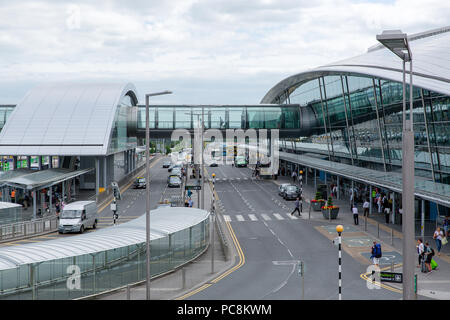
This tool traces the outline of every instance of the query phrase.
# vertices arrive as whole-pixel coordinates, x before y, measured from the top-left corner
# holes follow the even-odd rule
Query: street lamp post
[[[163,95],[173,93],[170,91],[162,91],[164,92],[153,93],[145,95],[146,103],[146,137],[145,135],[146,143],[146,149],[145,153],[146,157],[146,299],[150,300],[150,245],[150,181],[149,158],[150,155],[149,150],[149,141],[150,137],[149,130],[149,97],[152,96]]]
[[[402,59],[403,63],[403,118],[402,147],[402,199],[403,219],[402,224],[403,240],[402,244],[403,248],[403,300],[412,300],[416,299],[414,288],[415,258],[414,245],[415,239],[414,212],[415,208],[414,203],[414,144],[413,121],[413,97],[412,66],[412,56],[408,41],[407,35],[399,30],[384,30],[381,35],[377,35],[377,40],[383,44],[388,49]],[[409,119],[406,119],[406,62],[410,62],[410,114]]]

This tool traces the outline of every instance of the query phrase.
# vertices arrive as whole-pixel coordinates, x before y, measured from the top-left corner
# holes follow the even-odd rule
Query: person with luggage
[[[428,272],[432,272],[432,268],[431,263],[433,257],[435,253],[433,248],[431,248],[428,242],[425,242],[425,252],[424,250],[425,258],[425,263],[426,269]]]
[[[435,240],[438,253],[438,256],[440,256],[440,252],[442,245],[442,239],[444,235],[440,228],[441,227],[437,227],[436,231],[434,232],[433,239]]]
[[[380,244],[375,241],[373,241],[373,245],[371,249],[371,255],[370,259],[372,259],[373,263],[376,267],[379,267],[379,260],[382,256],[382,253],[381,244]]]

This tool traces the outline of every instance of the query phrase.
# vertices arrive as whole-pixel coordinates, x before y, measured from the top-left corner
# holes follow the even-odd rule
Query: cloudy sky
[[[154,103],[195,104],[219,104],[258,103],[269,89],[284,78],[295,73],[363,53],[376,42],[375,35],[386,29],[400,29],[409,34],[450,25],[450,1],[432,0],[228,0],[109,1],[105,0],[67,2],[59,0],[29,1],[0,1],[0,104],[17,103],[29,89],[41,82],[64,81],[82,81],[131,82],[136,85],[141,104],[145,93],[168,89],[174,91],[173,95],[153,98]]]

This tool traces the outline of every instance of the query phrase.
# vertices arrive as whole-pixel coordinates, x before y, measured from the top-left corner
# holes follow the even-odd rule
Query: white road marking
[[[228,215],[223,215],[225,221],[230,222],[231,220],[230,216]]]
[[[279,220],[284,220],[284,216],[283,218],[280,214],[277,213],[272,214]]]
[[[236,215],[237,220],[240,221],[245,221],[244,217],[241,215]]]
[[[291,219],[295,220],[299,218],[295,216],[290,214],[291,213],[287,213],[287,216]]]
[[[261,214],[261,216],[262,216],[264,220],[268,221],[272,220],[269,216],[265,214]]]
[[[255,221],[257,221],[259,219],[255,216],[257,215],[251,214],[247,215],[249,216],[250,220]]]

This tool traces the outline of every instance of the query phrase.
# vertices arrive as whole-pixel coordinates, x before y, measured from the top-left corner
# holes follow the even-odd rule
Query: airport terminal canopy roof
[[[13,176],[9,178],[0,179],[0,184],[2,184],[17,188],[32,190],[33,189],[39,189],[46,188],[94,170],[94,168],[91,168],[79,170],[73,170],[61,168],[52,168],[54,169],[49,169],[37,171],[33,171],[29,173],[17,176]]]
[[[73,237],[64,237],[52,240],[15,246],[4,247],[0,248],[0,270],[15,268],[21,265],[66,258],[76,256],[96,253],[101,251],[110,250],[133,245],[142,245],[146,240],[146,217],[145,214],[138,218],[128,222],[115,226],[100,229],[95,232],[72,236]],[[150,211],[151,221],[150,240],[156,240],[198,224],[209,217],[209,212],[200,209],[181,207],[164,207]]]
[[[327,172],[339,176],[354,180],[365,184],[369,184],[401,193],[403,189],[402,182],[402,175],[394,172],[385,172],[334,162],[292,153],[280,152],[279,155],[280,159],[289,161],[295,163]],[[427,200],[438,203],[445,206],[450,206],[450,185],[435,182],[416,176],[414,177],[415,186],[415,196]]]
[[[4,181],[5,181],[22,176],[23,175],[29,174],[35,172],[34,170],[25,168],[18,168],[20,169],[4,171],[0,171],[0,186],[4,185],[5,184]]]
[[[385,47],[378,44],[369,48],[368,52],[348,59],[329,64],[293,75],[281,81],[268,91],[260,103],[273,103],[279,97],[285,95],[286,90],[292,87],[322,76],[333,74],[362,74],[375,77],[399,82],[403,82],[402,67],[402,60]],[[425,89],[450,96],[450,26],[407,36],[409,44],[412,53],[413,69],[413,85]],[[406,65],[406,81],[409,85],[409,62]]]
[[[22,207],[22,205],[14,203],[8,202],[6,202],[0,201],[0,210],[9,209],[13,208]]]
[[[112,133],[114,121],[119,105],[127,95],[137,104],[136,91],[134,85],[127,83],[50,83],[40,85],[30,90],[14,109],[0,133],[0,155],[28,155],[32,156],[59,155],[63,156],[82,155],[107,155]]]

